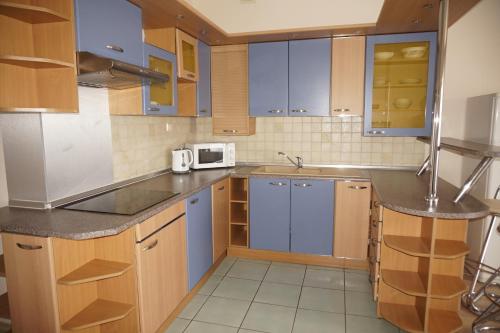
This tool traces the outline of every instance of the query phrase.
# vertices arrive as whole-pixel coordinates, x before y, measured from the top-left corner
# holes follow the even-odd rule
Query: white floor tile
[[[238,328],[208,323],[193,321],[189,324],[189,325],[187,329],[184,331],[187,333],[237,333],[238,329]]]
[[[332,312],[339,313],[345,313],[344,298],[344,291],[328,289],[315,288],[307,287],[303,287],[299,303],[299,308],[312,310]]]
[[[254,263],[246,261],[237,261],[230,270],[227,274],[227,276],[237,278],[255,280],[261,281],[264,277],[266,273],[269,266],[268,264]]]
[[[242,325],[243,328],[272,333],[290,333],[292,329],[295,315],[296,309],[294,308],[258,303],[252,303],[248,312]]]
[[[178,317],[180,318],[187,319],[193,319],[205,302],[207,300],[208,296],[204,295],[195,295],[179,315]]]
[[[345,332],[345,318],[344,314],[333,313],[301,309],[298,308],[293,329],[293,333],[328,333]]]
[[[225,277],[219,285],[215,290],[212,295],[215,296],[235,299],[251,301],[255,296],[260,285],[260,281],[233,278],[229,277]]]
[[[301,290],[301,286],[288,284],[283,284],[268,282],[264,281],[260,287],[254,300],[256,302],[278,305],[294,307],[297,307]]]
[[[205,303],[201,309],[195,317],[195,320],[205,322],[236,327],[240,326],[250,305],[250,301],[245,301],[214,297],[210,297]]]

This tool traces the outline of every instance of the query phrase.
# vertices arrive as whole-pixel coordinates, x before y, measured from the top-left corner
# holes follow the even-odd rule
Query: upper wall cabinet
[[[249,100],[250,114],[253,116],[284,116],[288,115],[288,42],[257,43],[249,45],[249,90],[250,102]]]
[[[330,107],[330,88],[331,66],[331,38],[325,38],[323,39],[301,40],[289,42],[289,112],[290,116],[328,116]]]
[[[169,80],[164,83],[154,83],[143,86],[143,91],[144,113],[148,115],[175,115],[177,112],[177,81],[175,77],[176,69],[176,59],[175,55],[154,46],[148,44],[144,44],[144,66],[154,70],[169,75]]]
[[[142,23],[141,9],[127,1],[123,0],[108,0],[104,1],[96,0],[76,0],[75,4],[77,39],[77,49],[80,51],[88,51],[106,57],[112,58],[133,64],[141,66],[143,62]]]
[[[332,78],[331,83],[332,87],[331,94],[331,110],[333,116],[340,115],[359,116],[363,116],[364,96],[365,56],[365,44],[366,38],[362,36],[333,38],[332,43]]]
[[[217,135],[248,135],[255,134],[255,118],[249,117],[248,110],[248,45],[243,44],[239,45],[217,46],[211,47],[211,77],[213,133]]]
[[[436,33],[417,33],[415,34],[406,34],[371,36],[367,38],[366,51],[365,111],[364,124],[364,135],[401,136],[430,136],[431,130],[436,59]]]
[[[197,89],[197,115],[200,117],[211,117],[211,82],[210,63],[211,57],[210,50],[210,46],[198,40],[198,49],[199,71],[199,75]]]
[[[180,30],[176,29],[176,45],[178,61],[178,77],[184,79],[192,81],[198,81],[198,41],[194,38]]]

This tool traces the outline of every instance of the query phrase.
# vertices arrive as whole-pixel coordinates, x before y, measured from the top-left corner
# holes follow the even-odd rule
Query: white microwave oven
[[[190,149],[193,153],[194,161],[190,168],[194,169],[220,168],[227,167],[235,167],[235,143],[197,143],[186,145],[186,148]]]

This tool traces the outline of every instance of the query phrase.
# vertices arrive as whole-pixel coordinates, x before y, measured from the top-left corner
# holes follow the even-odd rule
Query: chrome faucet
[[[303,158],[299,156],[296,156],[297,162],[296,162],[285,153],[283,152],[278,152],[278,155],[280,155],[284,156],[293,164],[298,168],[303,168]]]

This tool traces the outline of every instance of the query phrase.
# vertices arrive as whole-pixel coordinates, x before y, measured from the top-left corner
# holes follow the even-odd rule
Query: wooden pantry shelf
[[[9,301],[8,297],[8,293],[3,293],[5,294],[0,295],[0,319],[9,319],[11,318],[10,314]]]
[[[461,278],[454,276],[443,275],[433,274],[431,282],[431,290],[430,297],[434,298],[449,299],[457,296],[462,294],[467,288],[466,284]]]
[[[78,330],[95,326],[119,320],[124,318],[131,312],[134,307],[133,305],[100,299],[98,299],[92,303],[61,326],[63,330]]]
[[[379,306],[380,312],[383,318],[395,325],[399,327],[408,332],[424,332],[424,326],[421,320],[417,310],[414,306],[410,305],[387,303],[380,303]]]
[[[457,312],[444,310],[430,309],[429,314],[429,320],[428,333],[458,332],[462,328],[463,324]]]
[[[423,257],[430,257],[430,246],[421,237],[407,236],[388,235],[384,235],[383,238],[385,244],[389,247],[393,249],[404,253],[409,255]]]
[[[425,297],[427,294],[426,286],[422,280],[422,277],[416,272],[395,270],[383,269],[381,271],[381,275],[384,282],[391,287],[409,295]]]
[[[0,1],[0,10],[1,14],[11,17],[15,19],[34,24],[41,23],[45,23],[65,21],[70,21],[70,18],[62,14],[48,8],[43,7],[39,6],[17,3],[6,1]]]
[[[31,68],[73,68],[74,64],[67,62],[52,59],[36,57],[19,56],[11,55],[0,55],[0,63],[10,64],[13,65]]]
[[[92,260],[66,275],[58,280],[58,284],[72,285],[100,280],[120,276],[129,270],[133,265],[126,263],[97,259]]]

